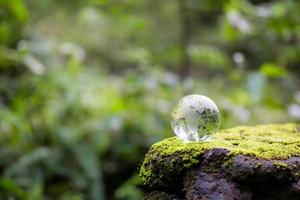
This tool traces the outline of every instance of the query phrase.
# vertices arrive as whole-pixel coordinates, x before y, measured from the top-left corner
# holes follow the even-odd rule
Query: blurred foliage
[[[300,70],[300,19],[298,15],[300,2],[293,0],[278,1],[251,0],[217,0],[205,1],[189,0],[182,4],[178,1],[138,0],[71,0],[67,1],[49,0],[0,0],[0,199],[61,199],[65,200],[94,199],[108,199],[127,200],[142,199],[143,195],[141,180],[137,177],[138,168],[142,161],[144,154],[152,143],[173,135],[170,126],[170,110],[182,96],[193,93],[204,94],[215,100],[222,114],[222,128],[242,124],[277,123],[291,121],[300,122],[300,86],[299,82]],[[187,75],[182,73],[186,68],[190,68]]]

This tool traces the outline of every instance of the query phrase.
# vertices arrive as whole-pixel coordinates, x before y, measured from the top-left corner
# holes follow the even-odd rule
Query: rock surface
[[[140,175],[142,178],[146,188],[151,191],[145,199],[163,199],[212,200],[252,200],[273,199],[277,200],[294,199],[300,199],[300,129],[298,125],[294,124],[279,124],[275,125],[261,125],[252,127],[243,126],[225,130],[218,132],[210,142],[197,142],[185,143],[177,138],[169,138],[155,144],[150,149],[146,156],[140,171]]]

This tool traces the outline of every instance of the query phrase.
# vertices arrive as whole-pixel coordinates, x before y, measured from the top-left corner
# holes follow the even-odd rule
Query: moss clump
[[[170,180],[174,181],[174,176],[180,176],[184,170],[194,166],[200,162],[201,155],[208,150],[216,148],[223,148],[229,150],[230,156],[243,155],[257,158],[259,159],[270,160],[274,159],[279,160],[287,159],[294,156],[300,156],[300,134],[299,129],[296,124],[272,124],[270,125],[261,125],[252,127],[248,126],[240,126],[221,131],[215,134],[210,142],[194,142],[184,143],[181,139],[174,137],[163,140],[153,145],[146,156],[140,171],[140,174],[143,179],[144,183],[150,186],[158,185],[161,187]]]
[[[287,168],[288,166],[288,164],[284,162],[280,161],[274,161],[273,164],[274,165],[279,168]]]
[[[155,191],[153,192],[152,192],[143,199],[146,200],[171,200],[178,199],[178,200],[180,199],[176,197],[176,196],[168,194],[168,193],[160,191]]]

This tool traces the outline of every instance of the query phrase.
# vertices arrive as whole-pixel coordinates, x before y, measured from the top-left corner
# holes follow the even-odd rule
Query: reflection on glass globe
[[[172,112],[172,118],[171,122],[172,128],[175,134],[179,137],[186,141],[208,141],[214,133],[218,130],[220,122],[220,116],[219,111],[215,103],[209,98],[205,96],[201,95],[189,95],[182,98]]]

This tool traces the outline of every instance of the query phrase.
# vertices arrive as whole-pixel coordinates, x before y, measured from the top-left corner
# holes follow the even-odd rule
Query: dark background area
[[[300,19],[299,14],[300,2],[295,0],[251,0],[65,0],[0,0],[0,199],[50,199],[76,200],[85,199],[95,199],[138,200],[143,198],[143,193],[138,175],[138,169],[148,148],[155,142],[173,135],[170,124],[170,112],[182,96],[189,94],[200,94],[207,95],[215,101],[221,112],[221,129],[239,125],[248,125],[269,123],[300,122]]]

